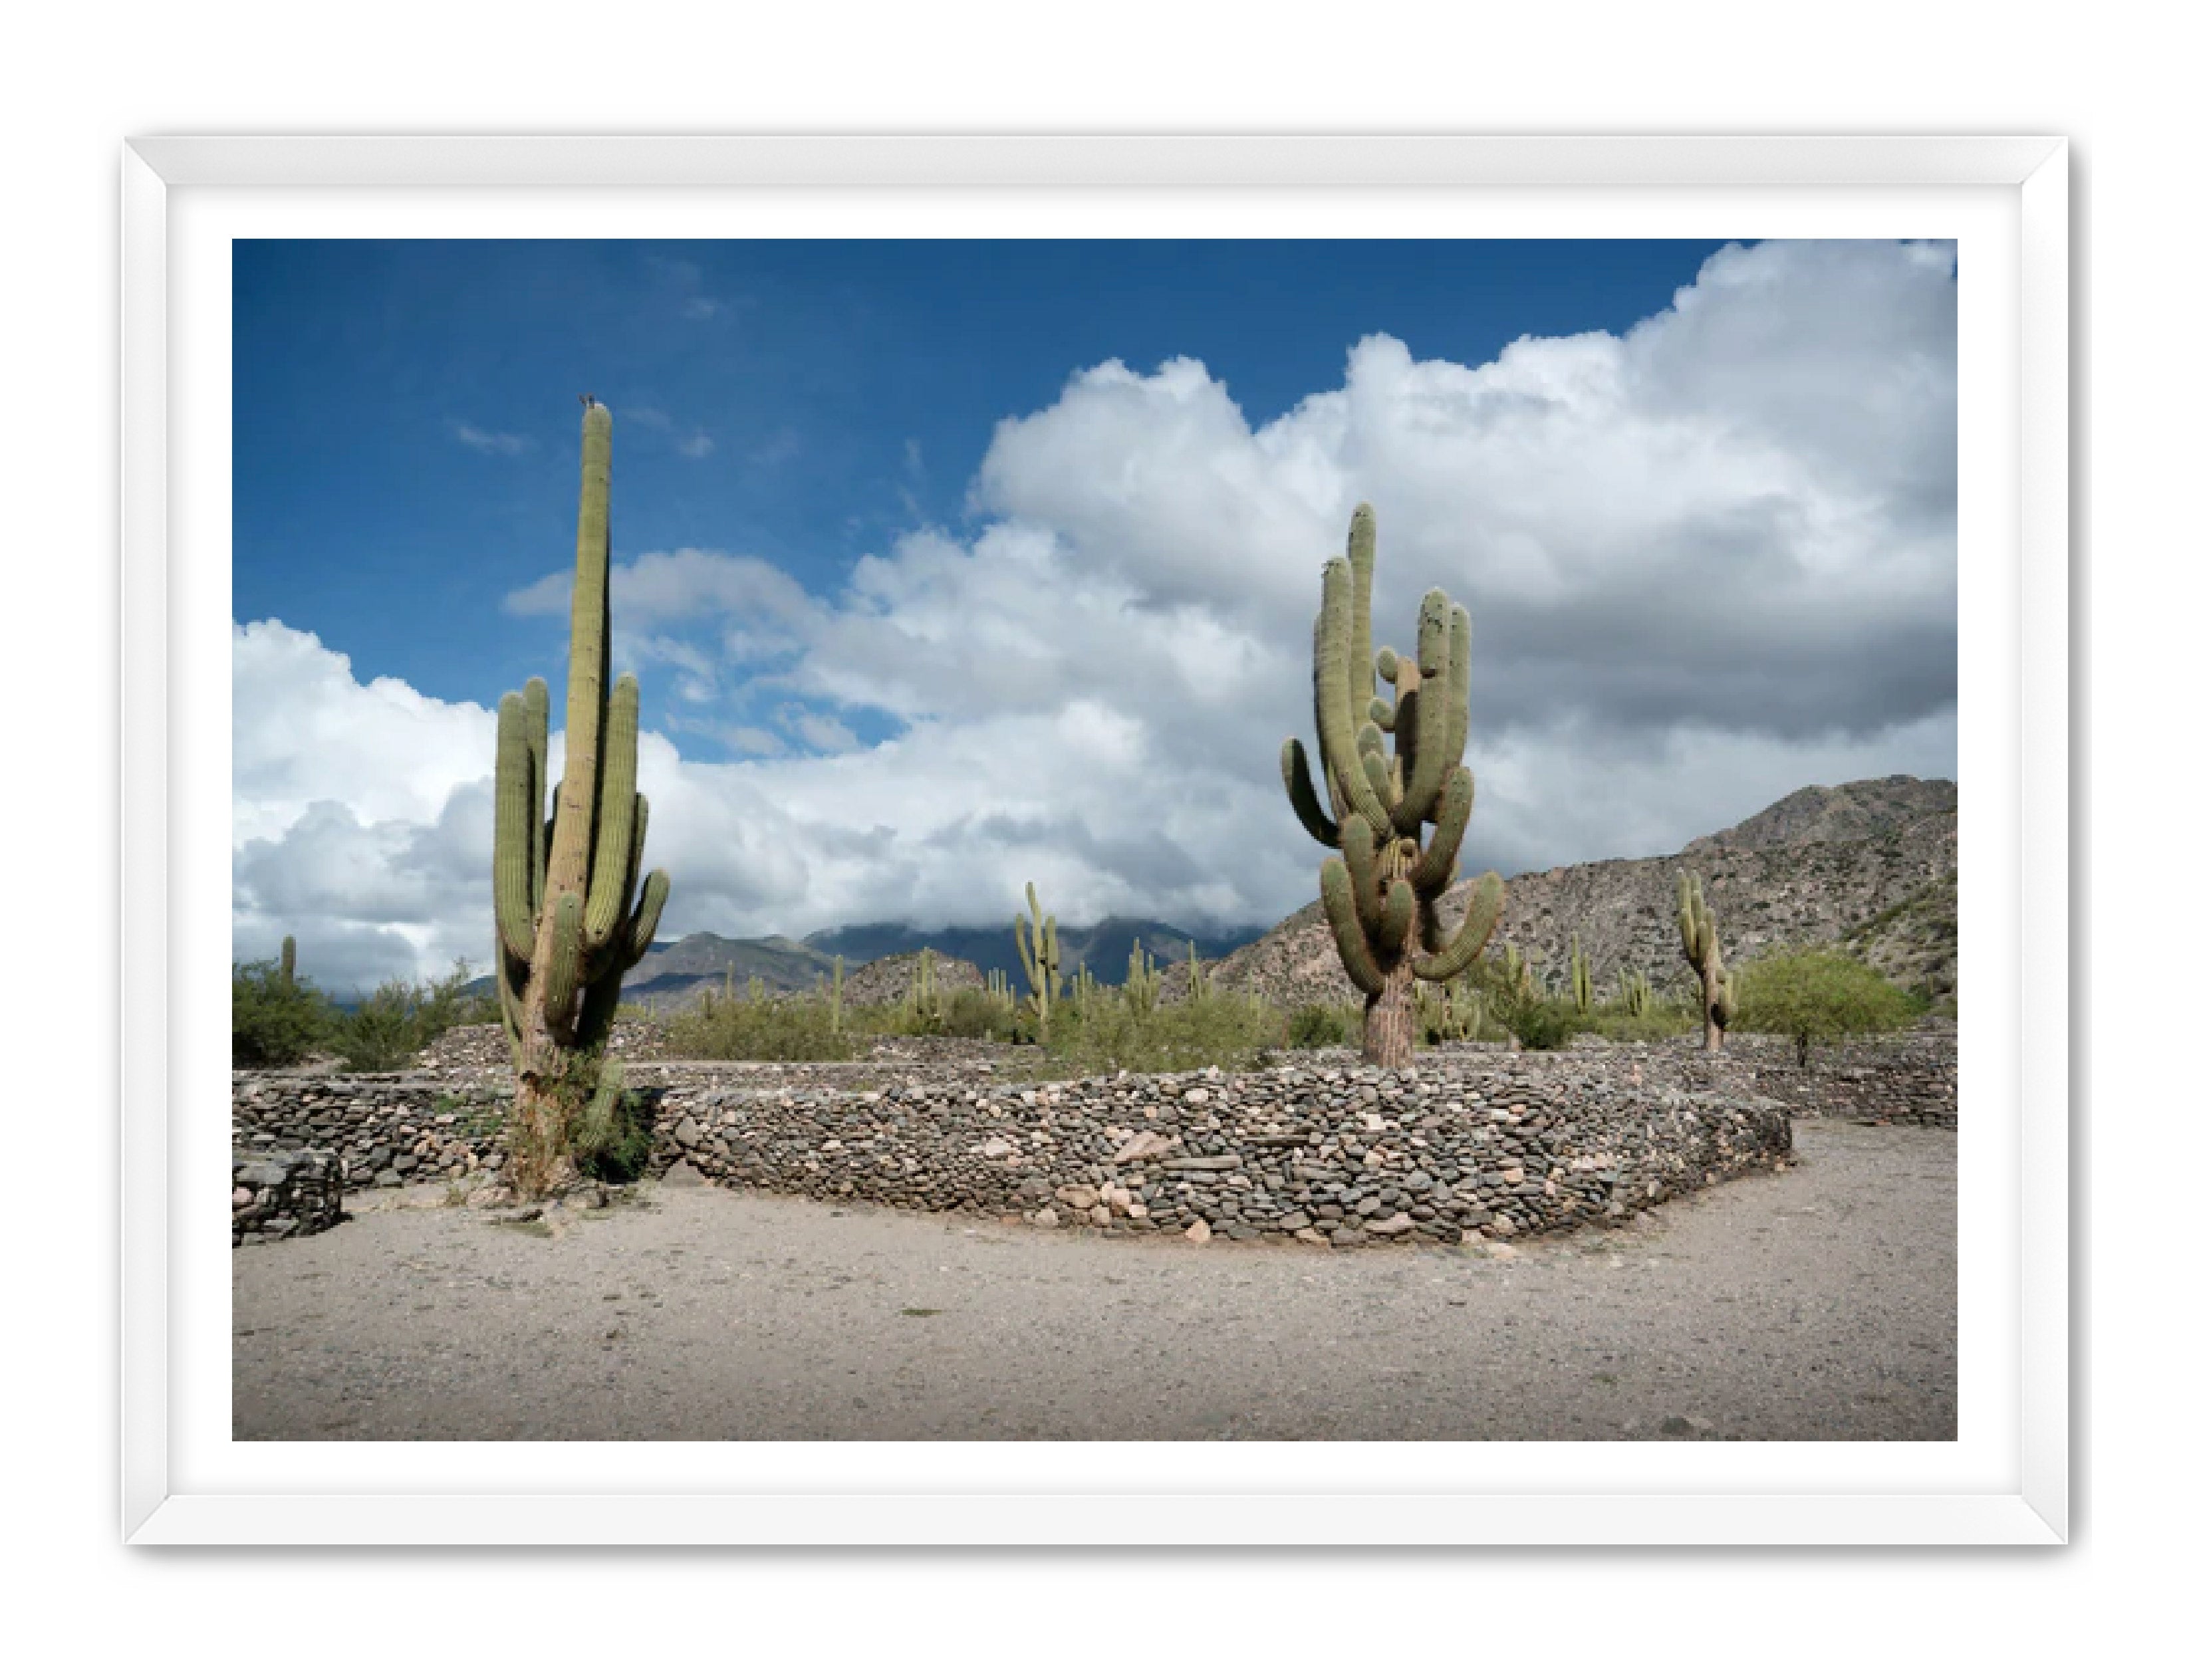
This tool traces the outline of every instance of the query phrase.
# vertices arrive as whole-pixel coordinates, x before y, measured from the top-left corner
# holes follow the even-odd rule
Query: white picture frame
[[[2067,148],[2059,137],[1411,137],[821,136],[489,138],[144,137],[126,146],[122,177],[122,1527],[134,1544],[1282,1544],[1292,1539],[1390,1544],[2056,1545],[2067,1539],[2070,1369],[2069,765],[2069,226]],[[210,1485],[178,1473],[172,1381],[178,1343],[173,1130],[189,1117],[174,1097],[171,985],[186,954],[175,922],[168,703],[178,624],[172,613],[173,497],[188,487],[173,464],[176,297],[169,235],[192,193],[250,188],[304,193],[562,190],[857,192],[1346,189],[1392,195],[1481,189],[1550,194],[1672,187],[1766,194],[1959,188],[1999,196],[2016,218],[2012,395],[2019,454],[2012,501],[2015,832],[2008,837],[2018,919],[2012,1047],[2014,1230],[2011,1453],[1983,1486],[1884,1491],[1601,1491],[1577,1485],[1488,1491],[1206,1489],[1190,1479],[1128,1491],[1011,1491],[993,1485],[834,1491],[356,1492]]]

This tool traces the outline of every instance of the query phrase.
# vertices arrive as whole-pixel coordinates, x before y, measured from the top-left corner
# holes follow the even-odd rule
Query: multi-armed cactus
[[[1196,1003],[1207,1001],[1212,995],[1212,981],[1198,959],[1196,945],[1190,940],[1186,968],[1186,994],[1189,1000]]]
[[[1370,609],[1375,539],[1373,511],[1364,503],[1353,515],[1346,557],[1326,564],[1314,638],[1315,727],[1331,804],[1326,815],[1316,793],[1308,752],[1297,738],[1284,744],[1280,768],[1295,812],[1313,839],[1342,854],[1324,862],[1321,898],[1346,973],[1366,997],[1362,1049],[1369,1062],[1400,1066],[1411,1061],[1416,1032],[1415,979],[1440,983],[1460,973],[1482,950],[1495,926],[1503,896],[1501,878],[1487,872],[1476,883],[1463,920],[1455,931],[1442,925],[1436,903],[1455,874],[1474,793],[1472,773],[1462,762],[1468,728],[1471,620],[1438,589],[1426,596],[1419,611],[1417,658],[1373,648]],[[1393,687],[1389,699],[1376,693],[1377,677]]]
[[[1646,974],[1638,970],[1629,969],[1622,972],[1620,987],[1620,1005],[1621,1012],[1629,1016],[1640,1017],[1649,1013],[1655,1003],[1654,990]]]
[[[1705,1044],[1707,1051],[1720,1050],[1734,1009],[1731,976],[1724,969],[1714,914],[1705,902],[1700,875],[1682,870],[1678,879],[1679,907],[1678,923],[1683,956],[1698,976],[1698,992],[1704,1015]]]
[[[1128,962],[1128,971],[1123,990],[1128,1006],[1134,1015],[1145,1018],[1152,1015],[1160,1000],[1161,983],[1153,955],[1145,952],[1136,938]]]
[[[1025,887],[1031,919],[1031,937],[1027,917],[1014,917],[1019,953],[1028,981],[1030,994],[1038,1022],[1046,1029],[1053,1007],[1061,996],[1061,953],[1055,917],[1044,919],[1031,880]]]
[[[1570,939],[1569,983],[1571,998],[1575,1007],[1584,1013],[1591,1012],[1593,1005],[1592,973],[1588,958],[1581,947],[1577,933]]]
[[[546,781],[549,691],[539,677],[500,703],[494,863],[499,991],[516,1071],[518,1142],[512,1165],[519,1188],[529,1195],[545,1191],[568,1166],[572,1125],[602,1086],[619,1081],[620,1069],[601,1064],[625,974],[648,949],[670,888],[665,872],[638,877],[648,808],[636,787],[639,693],[636,678],[625,674],[608,693],[610,659],[608,586],[611,423],[608,410],[588,399],[584,421],[563,774],[550,799]]]

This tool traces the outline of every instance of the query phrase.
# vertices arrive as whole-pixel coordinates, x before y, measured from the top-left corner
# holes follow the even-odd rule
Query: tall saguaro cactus
[[[1373,1064],[1398,1067],[1411,1061],[1416,1031],[1415,979],[1441,984],[1465,970],[1488,942],[1502,906],[1502,880],[1492,872],[1479,877],[1458,929],[1441,926],[1436,902],[1454,879],[1474,795],[1473,773],[1462,763],[1469,721],[1471,619],[1439,589],[1421,602],[1416,658],[1403,658],[1389,646],[1372,653],[1371,598],[1375,542],[1374,511],[1364,503],[1353,514],[1346,557],[1327,563],[1314,635],[1315,726],[1331,806],[1326,814],[1318,797],[1306,749],[1297,738],[1284,743],[1280,768],[1295,812],[1312,838],[1340,853],[1321,866],[1321,900],[1348,976],[1366,995],[1363,1055]],[[1377,678],[1393,687],[1389,698],[1377,693]]]
[[[518,1145],[512,1157],[518,1188],[535,1196],[546,1190],[568,1164],[572,1124],[597,1094],[604,1050],[625,972],[649,947],[670,889],[668,875],[659,869],[639,880],[648,806],[636,787],[639,694],[636,678],[625,674],[603,699],[610,669],[609,568],[610,414],[589,398],[585,412],[563,778],[549,800],[546,782],[549,691],[537,676],[500,702],[494,874],[500,998],[516,1070]]]
[[[1705,900],[1700,874],[1682,870],[1678,878],[1678,923],[1683,956],[1697,974],[1704,1019],[1705,1051],[1719,1051],[1734,1007],[1730,975],[1724,970],[1714,914]]]
[[[1055,917],[1044,919],[1031,880],[1025,886],[1031,919],[1031,933],[1027,917],[1015,917],[1015,933],[1038,1022],[1045,1029],[1061,991],[1060,949]]]

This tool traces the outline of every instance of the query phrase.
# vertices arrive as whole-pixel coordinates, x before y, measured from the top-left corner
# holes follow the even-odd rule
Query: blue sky
[[[762,554],[813,589],[840,585],[857,559],[908,528],[968,530],[967,495],[999,420],[1048,406],[1073,372],[1114,358],[1146,371],[1178,355],[1201,359],[1256,426],[1342,381],[1349,348],[1370,332],[1394,335],[1421,356],[1469,363],[1491,359],[1514,337],[1623,329],[1660,308],[1723,241],[1108,241],[238,242],[235,248],[235,613],[311,628],[351,655],[360,676],[395,676],[441,697],[488,702],[561,659],[557,622],[502,612],[506,594],[570,562],[580,392],[594,392],[617,413],[617,556],[695,546]],[[724,756],[720,742],[680,733],[687,753]],[[887,731],[884,720],[853,714],[865,738]]]
[[[361,984],[486,954],[494,702],[537,673],[562,704],[582,392],[614,413],[614,653],[642,682],[641,778],[654,812],[648,851],[676,880],[663,934],[798,935],[846,922],[1007,922],[1029,878],[1064,922],[1151,914],[1191,930],[1276,921],[1312,897],[1318,851],[1292,820],[1275,768],[1280,740],[1312,733],[1306,652],[1320,571],[1360,500],[1378,508],[1377,638],[1404,643],[1422,593],[1442,586],[1473,614],[1473,810],[1465,872],[1665,853],[1813,782],[1955,772],[1957,303],[1950,244],[1694,242],[239,244],[235,257],[235,950],[251,959],[297,932],[323,983]]]

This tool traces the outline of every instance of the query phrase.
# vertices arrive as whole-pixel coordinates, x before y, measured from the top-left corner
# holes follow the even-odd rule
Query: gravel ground
[[[1519,1244],[1507,1257],[1433,1246],[1353,1251],[1056,1233],[693,1187],[648,1186],[636,1202],[515,1225],[419,1190],[354,1202],[358,1216],[321,1236],[234,1251],[234,1434],[238,1440],[1608,1440],[1690,1436],[1756,1440],[1952,1440],[1955,1433],[1955,1134],[1803,1120],[1794,1169],[1717,1186],[1620,1230]]]

